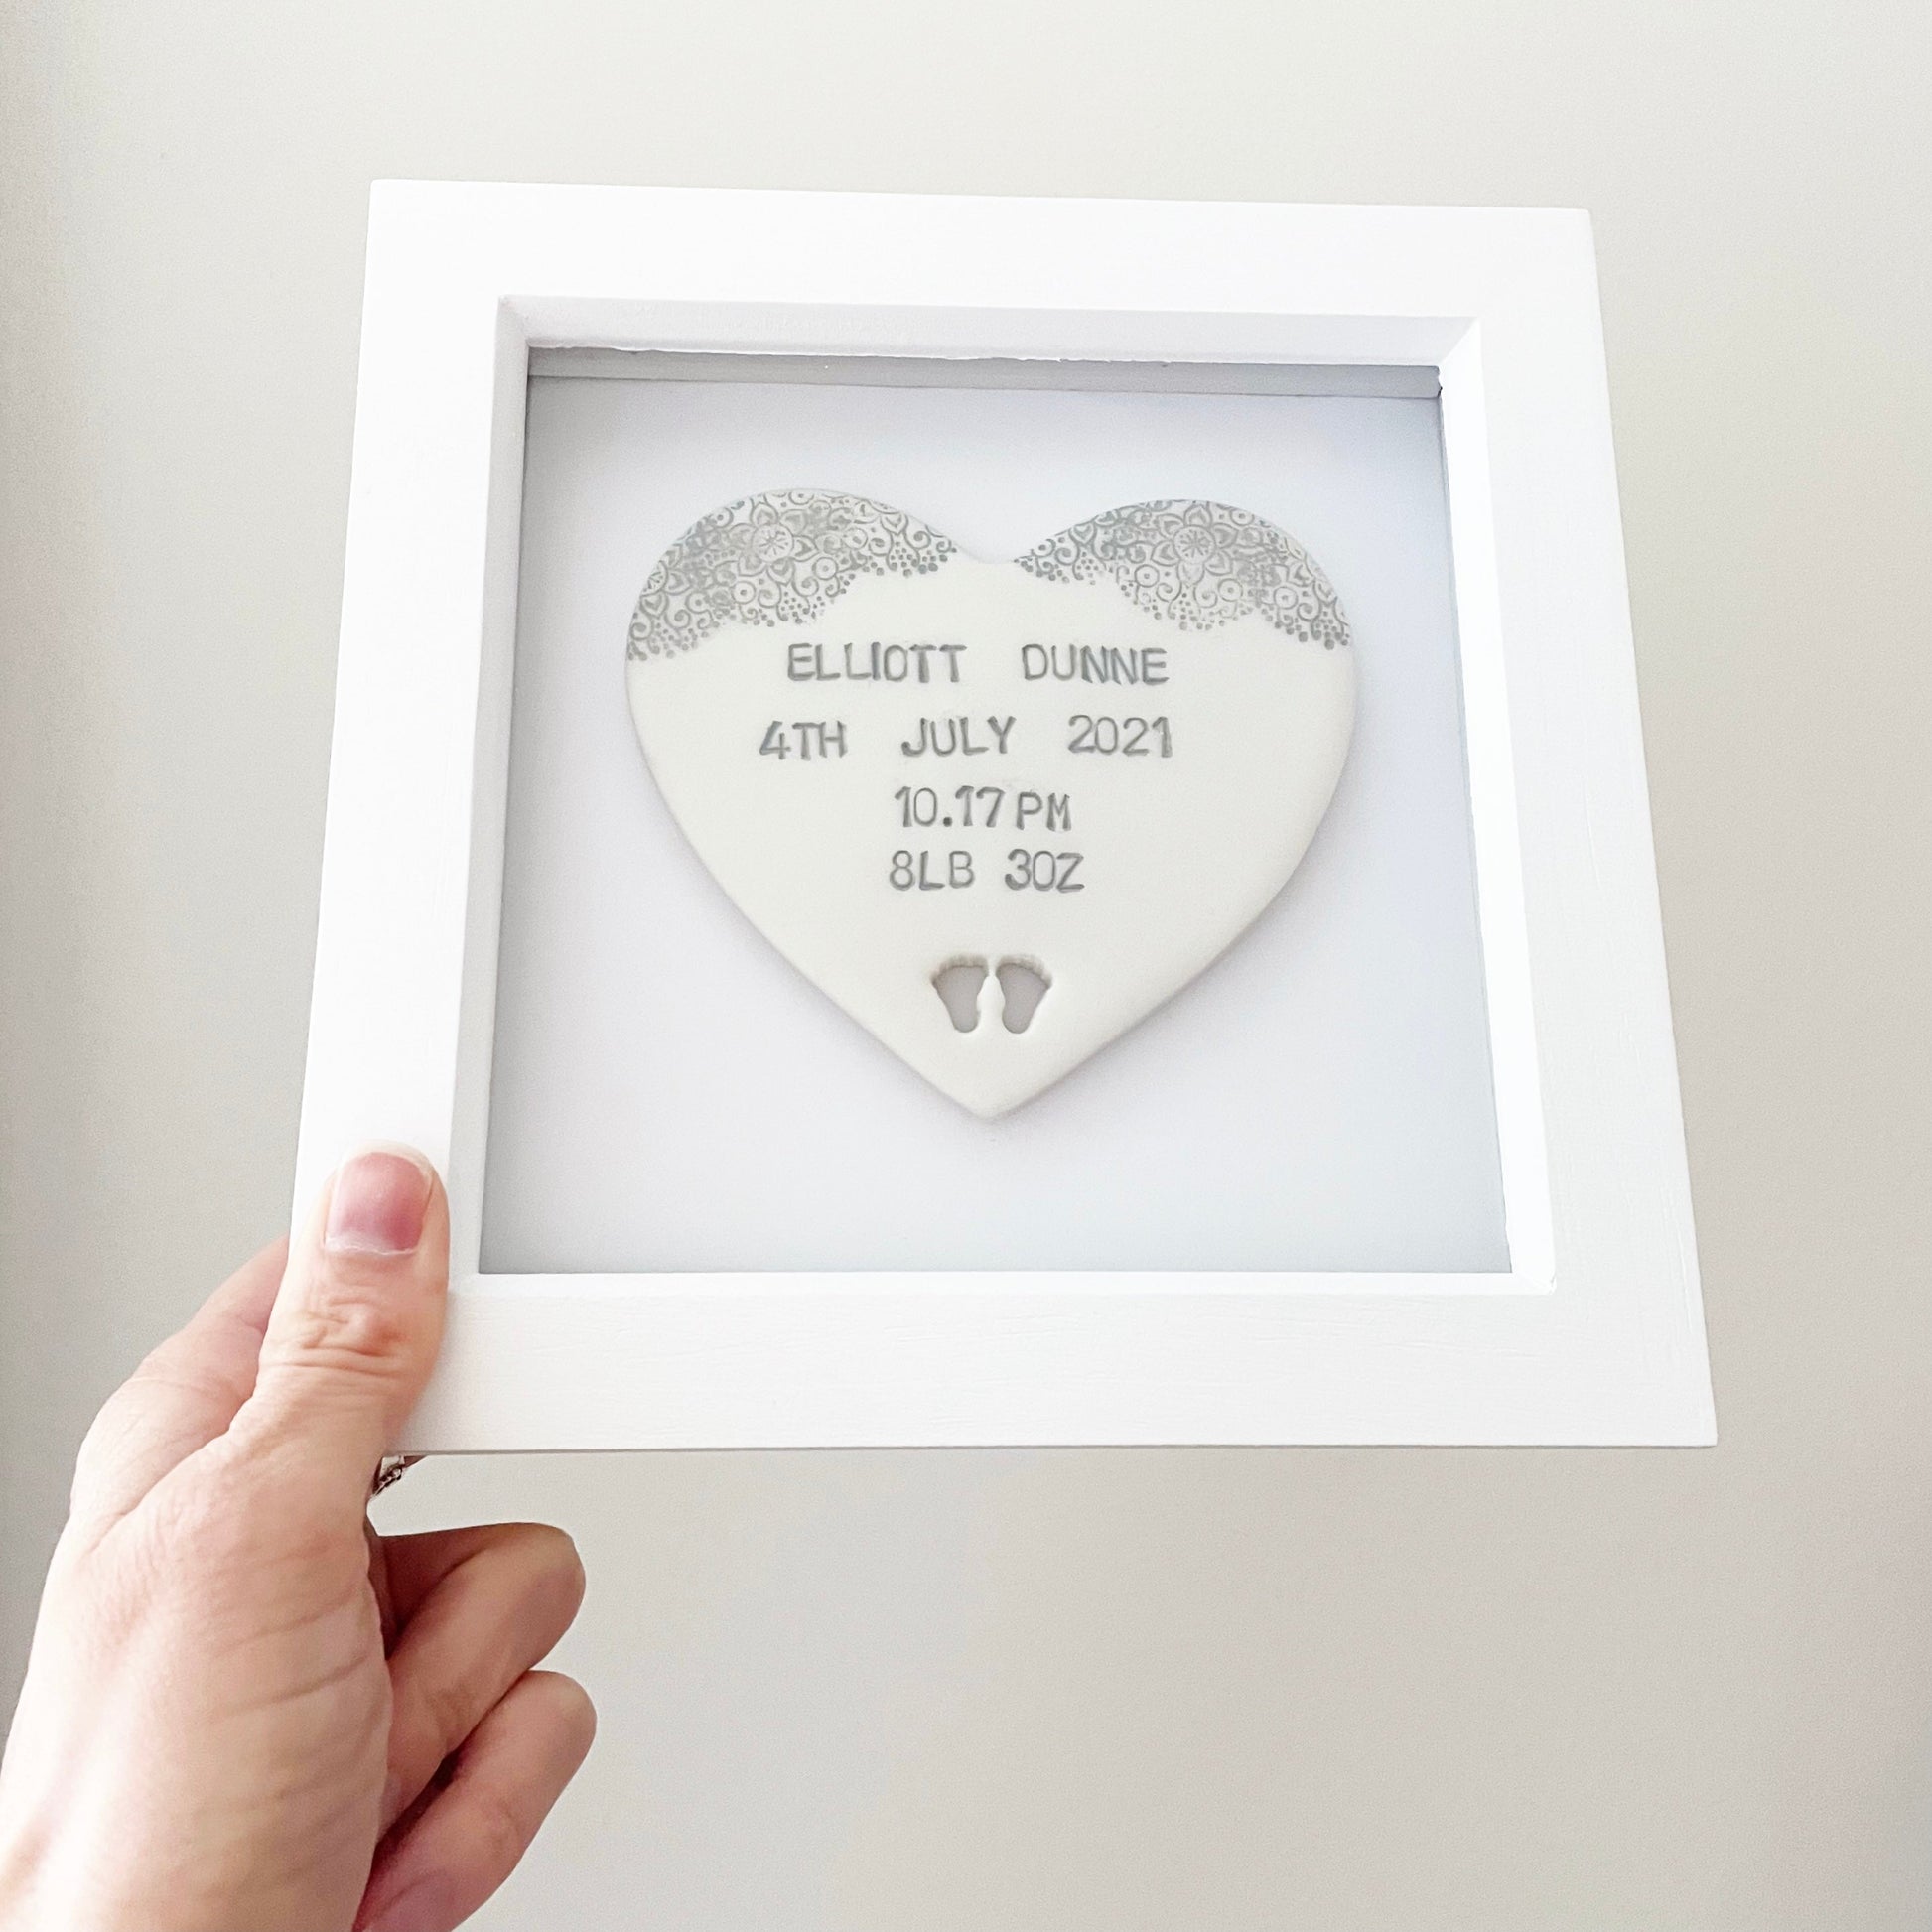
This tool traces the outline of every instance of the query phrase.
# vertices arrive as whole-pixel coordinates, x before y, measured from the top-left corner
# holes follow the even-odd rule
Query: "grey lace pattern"
[[[628,630],[628,659],[664,658],[689,649],[732,622],[767,626],[810,621],[821,616],[862,574],[915,576],[931,573],[955,553],[952,542],[905,512],[854,495],[792,488],[749,496],[703,517],[666,551],[643,586]]]
[[[1141,609],[1187,629],[1208,630],[1256,612],[1280,631],[1330,649],[1349,644],[1348,624],[1333,585],[1307,550],[1286,533],[1250,511],[1212,501],[1164,499],[1114,508],[1057,534],[1016,560],[1022,569],[1048,581],[1087,581],[1106,576]]]

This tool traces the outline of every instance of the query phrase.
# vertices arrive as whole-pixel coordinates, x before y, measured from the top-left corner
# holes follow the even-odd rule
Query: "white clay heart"
[[[1305,854],[1338,781],[1353,725],[1354,677],[1346,621],[1329,580],[1295,540],[1250,512],[1204,501],[1150,502],[1106,511],[1009,562],[979,561],[906,513],[855,496],[792,489],[744,499],[704,518],[667,551],[646,582],[628,632],[629,703],[649,766],[683,832],[734,901],[795,967],[929,1081],[978,1115],[993,1117],[1036,1095],[1183,987],[1232,943],[1273,899]]]

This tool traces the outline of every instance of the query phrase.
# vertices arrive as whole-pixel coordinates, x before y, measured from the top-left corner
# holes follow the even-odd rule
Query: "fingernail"
[[[414,1251],[422,1236],[433,1178],[428,1163],[409,1150],[371,1147],[349,1156],[336,1172],[323,1243],[327,1251],[397,1257]]]

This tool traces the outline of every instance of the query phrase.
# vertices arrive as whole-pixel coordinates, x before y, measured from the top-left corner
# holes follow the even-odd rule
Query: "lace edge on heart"
[[[1048,581],[1087,581],[1106,576],[1139,608],[1183,629],[1209,630],[1256,612],[1282,632],[1330,649],[1349,644],[1349,628],[1335,589],[1308,551],[1287,533],[1250,511],[1212,501],[1162,499],[1114,508],[1063,531],[1015,560],[1024,571]]]
[[[747,496],[700,519],[664,553],[643,586],[627,632],[629,660],[663,658],[688,650],[727,624],[776,625],[815,621],[862,575],[929,575],[955,553],[951,541],[907,513],[862,497],[795,488]]]

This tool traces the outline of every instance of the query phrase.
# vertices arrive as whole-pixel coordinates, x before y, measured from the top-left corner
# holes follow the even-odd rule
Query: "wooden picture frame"
[[[1708,1444],[1715,1435],[1654,876],[1591,241],[1586,216],[1566,211],[1291,207],[392,183],[374,189],[316,980],[296,1180],[299,1212],[348,1146],[373,1138],[409,1140],[442,1166],[453,1202],[452,1306],[444,1357],[399,1450],[1030,1444]],[[1019,368],[1037,385],[1175,367],[1237,387],[1301,368],[1422,381],[1439,390],[1477,897],[1509,1265],[1498,1273],[946,1272],[489,1275],[479,1267],[516,620],[525,402],[532,355],[556,352],[766,358],[826,377],[910,357]]]

